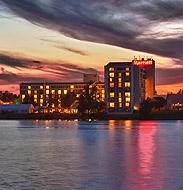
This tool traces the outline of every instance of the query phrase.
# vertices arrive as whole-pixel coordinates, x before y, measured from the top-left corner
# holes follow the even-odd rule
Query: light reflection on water
[[[0,189],[16,190],[17,189],[78,189],[102,189],[106,190],[121,189],[140,190],[163,189],[183,189],[183,121],[130,121],[132,120],[118,121],[113,120],[105,121],[68,121],[64,120],[28,121],[0,121]]]

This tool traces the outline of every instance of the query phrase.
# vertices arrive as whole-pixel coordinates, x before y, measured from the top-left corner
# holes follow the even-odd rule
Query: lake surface
[[[112,120],[108,121],[61,121],[56,120],[48,121],[27,121],[23,120],[17,121],[5,120],[0,122],[0,190],[35,190],[39,189],[44,190],[70,190],[74,189],[93,190],[144,190],[149,189],[166,190],[183,189],[183,121],[116,121]]]

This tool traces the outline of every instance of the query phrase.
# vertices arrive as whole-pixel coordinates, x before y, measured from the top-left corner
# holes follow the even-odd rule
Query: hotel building
[[[93,81],[97,78],[96,77],[97,74],[93,74],[93,78],[91,74],[87,77],[87,73],[83,75],[85,76],[85,82],[71,82],[55,83],[51,82],[39,83],[21,83],[20,86],[20,102],[23,103],[26,96],[28,95],[32,97],[37,106],[43,107],[61,108],[62,106],[62,99],[63,95],[66,95],[69,91],[74,92],[78,98],[79,96],[86,85],[90,83],[91,81],[95,83],[92,84],[96,84],[100,95],[102,96],[102,100],[104,101],[104,93],[105,95],[104,88],[104,83],[103,83],[98,80],[99,81]],[[50,104],[50,103],[49,99],[53,99],[56,100],[55,102]],[[87,81],[86,78],[89,78]]]
[[[105,67],[105,98],[107,110],[107,114],[126,114],[133,113],[134,110],[139,110],[140,105],[144,99],[148,97],[152,98],[155,93],[155,61],[151,59],[145,60],[144,59],[140,60],[135,59],[131,62],[112,62],[108,63]]]

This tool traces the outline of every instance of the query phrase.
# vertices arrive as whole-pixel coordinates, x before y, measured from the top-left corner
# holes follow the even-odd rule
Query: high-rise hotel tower
[[[141,60],[134,59],[132,62],[112,62],[108,63],[105,67],[105,98],[107,109],[107,114],[126,114],[133,113],[134,110],[139,110],[141,102],[148,97],[152,98],[155,93],[155,62],[153,59]]]

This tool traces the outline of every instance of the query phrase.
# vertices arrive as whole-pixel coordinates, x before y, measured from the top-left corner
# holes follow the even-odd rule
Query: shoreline
[[[125,115],[108,115],[105,113],[99,113],[88,115],[80,116],[82,115],[76,114],[56,113],[47,113],[49,114],[41,113],[21,114],[0,114],[0,120],[57,120],[61,119],[66,120],[76,120],[74,119],[81,120],[127,120],[183,120],[183,110],[179,111],[175,110],[164,110],[166,111],[153,112],[148,115],[140,115],[138,112],[133,114]]]

